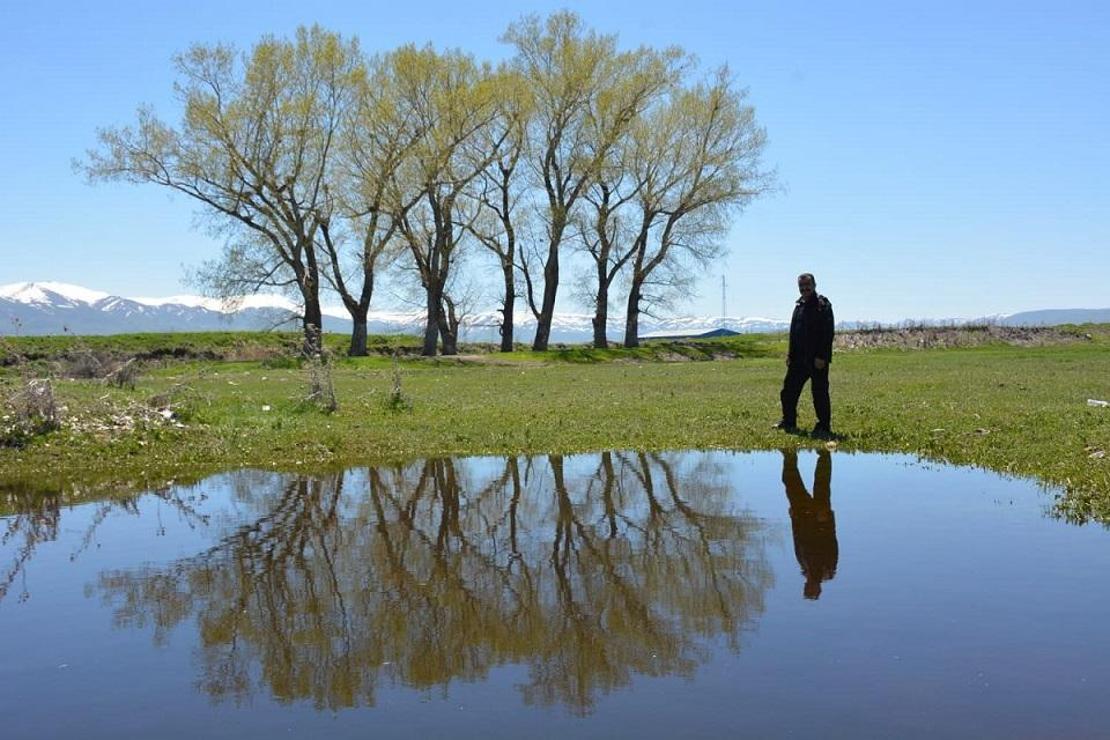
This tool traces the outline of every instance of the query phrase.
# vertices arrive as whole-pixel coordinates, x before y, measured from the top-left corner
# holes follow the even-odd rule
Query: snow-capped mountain
[[[257,330],[279,327],[297,328],[298,305],[287,296],[258,294],[227,302],[188,294],[161,298],[125,298],[79,286],[56,282],[26,282],[0,286],[0,335],[105,334],[142,332]],[[776,332],[788,329],[788,319],[692,316],[657,320],[642,316],[640,324],[641,337],[650,334],[687,335],[720,328],[741,332]],[[989,317],[992,322],[1016,327],[1065,323],[1110,322],[1110,309],[1055,309]],[[372,334],[406,333],[417,334],[423,330],[423,314],[419,311],[370,311],[369,330]],[[550,338],[554,342],[588,342],[592,337],[592,317],[589,313],[556,313]],[[474,314],[464,321],[463,340],[497,342],[499,314],[493,310]],[[340,306],[326,306],[323,310],[325,331],[348,332],[352,326],[347,312]],[[517,313],[514,333],[517,341],[530,342],[537,324],[531,313]],[[608,336],[614,341],[624,336],[623,317],[614,317],[609,326]],[[841,328],[857,328],[862,322],[840,322]],[[936,323],[964,323],[956,320],[940,320]]]
[[[204,305],[202,298],[192,301],[152,301],[125,298],[69,284],[54,282],[34,282],[0,286],[0,335],[24,334],[29,335],[73,333],[78,334],[108,334],[130,332],[192,331],[243,329],[258,329],[273,325],[289,315],[288,306],[277,302],[259,302],[244,305],[240,310],[224,310],[218,305]]]
[[[106,334],[136,332],[255,330],[283,325],[295,329],[299,306],[287,296],[259,294],[228,302],[194,295],[127,298],[59,282],[27,282],[0,286],[0,335],[83,334]],[[660,321],[642,318],[641,333],[692,333],[721,327],[739,331],[782,331],[788,324],[782,320],[758,318],[681,317]],[[368,330],[372,333],[420,333],[423,327],[423,312],[371,311]],[[587,342],[592,336],[592,315],[585,313],[558,313],[554,318],[551,335],[552,342]],[[497,341],[499,314],[493,310],[473,314],[464,321],[463,339],[475,341]],[[343,307],[324,307],[325,331],[350,331],[350,320]],[[517,313],[515,331],[518,341],[529,341],[535,333],[536,320],[530,313]],[[615,317],[608,328],[611,339],[623,337],[623,318]]]

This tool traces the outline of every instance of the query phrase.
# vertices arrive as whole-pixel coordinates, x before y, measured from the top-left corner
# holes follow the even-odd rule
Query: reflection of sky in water
[[[1092,735],[1103,725],[1092,711],[1110,674],[1110,641],[1104,640],[1110,593],[1101,576],[1110,564],[1109,534],[1101,528],[1071,526],[1042,515],[1052,501],[1033,485],[974,470],[923,466],[906,457],[833,454],[830,496],[840,554],[818,600],[805,599],[779,453],[611,454],[607,478],[599,454],[563,457],[559,487],[551,459],[516,459],[521,490],[511,528],[512,487],[503,458],[464,459],[449,467],[347,471],[331,508],[308,513],[282,498],[282,477],[263,472],[227,475],[127,505],[92,504],[58,511],[0,603],[5,659],[0,665],[0,714],[4,737],[115,734],[246,735],[324,728],[330,734],[491,733],[508,737],[533,732],[537,721],[552,732],[611,734],[698,732],[846,734],[880,726],[883,735],[976,734]],[[263,609],[274,598],[273,626],[298,654],[326,657],[287,676],[275,675],[274,645],[257,620],[230,624],[238,612]],[[429,497],[405,506],[424,474],[426,485],[457,489],[458,514],[445,525],[440,501]],[[309,533],[280,568],[295,577],[275,580],[272,571],[297,526]],[[28,524],[0,545],[0,569],[17,558]],[[797,472],[812,494],[817,454],[801,452]],[[230,607],[215,584],[250,585],[242,603]],[[375,632],[388,628],[407,639],[441,637],[401,648]],[[322,632],[304,616],[306,603],[331,620]],[[374,683],[368,696],[342,683],[368,674]],[[654,635],[637,628],[638,606],[649,609]],[[389,567],[386,535],[406,560]],[[311,582],[316,590],[294,598],[281,590]],[[529,594],[526,609],[511,609],[525,583]],[[389,491],[375,510],[367,490]],[[240,661],[219,660],[233,646]]]

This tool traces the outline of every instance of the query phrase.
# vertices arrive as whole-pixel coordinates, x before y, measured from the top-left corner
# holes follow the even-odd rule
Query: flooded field
[[[1110,725],[1101,704],[1110,678],[1110,531],[1070,525],[1046,516],[1052,500],[1033,484],[979,471],[918,464],[912,457],[803,453],[606,453],[561,457],[443,459],[313,477],[245,470],[120,501],[61,507],[53,500],[7,492],[8,515],[0,519],[0,737],[81,737],[444,736],[874,736],[1106,736]]]

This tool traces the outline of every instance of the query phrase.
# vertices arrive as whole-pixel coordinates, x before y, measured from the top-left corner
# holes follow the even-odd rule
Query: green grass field
[[[579,348],[456,359],[389,358],[339,359],[330,364],[339,410],[328,414],[307,400],[307,370],[292,361],[162,361],[145,368],[134,389],[112,388],[100,381],[55,379],[52,388],[63,411],[63,427],[18,448],[0,448],[0,485],[13,490],[29,487],[80,498],[192,479],[217,470],[245,466],[297,470],[446,455],[706,448],[761,449],[824,444],[768,428],[778,417],[778,392],[783,374],[782,337],[747,336],[709,343],[598,352]],[[832,372],[833,420],[840,450],[915,453],[932,460],[975,465],[1008,474],[1034,477],[1067,493],[1058,502],[1058,512],[1075,520],[1110,519],[1110,408],[1088,407],[1087,398],[1110,399],[1110,327],[1097,327],[1089,339],[1045,347],[986,346],[966,349],[853,351],[836,354]],[[43,372],[51,355],[44,351],[37,364],[0,370],[0,395],[7,399],[21,387],[27,373]],[[109,339],[104,346],[119,349],[126,341],[148,345],[169,339]],[[807,392],[802,398],[800,424],[814,422]],[[403,398],[390,401],[398,372]],[[168,407],[175,415],[169,420],[158,412]],[[733,357],[709,361],[660,361],[694,359]]]

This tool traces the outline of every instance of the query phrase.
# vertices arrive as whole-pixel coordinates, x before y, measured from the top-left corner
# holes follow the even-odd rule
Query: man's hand
[[[815,368],[819,370],[823,370],[827,367],[827,363],[824,359],[820,358],[815,358],[814,362]]]
[[[791,363],[791,360],[790,355],[787,355],[785,358],[785,363],[788,367]]]

